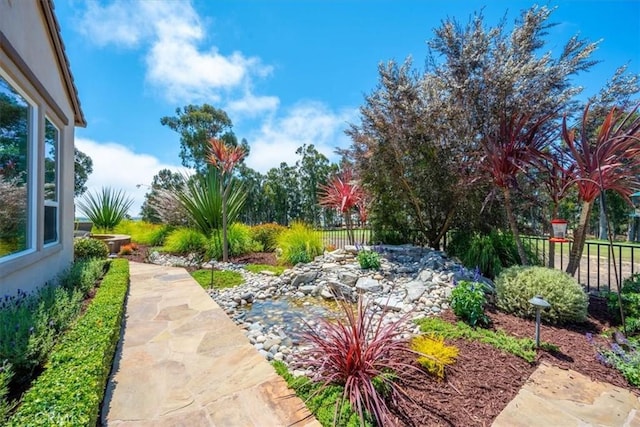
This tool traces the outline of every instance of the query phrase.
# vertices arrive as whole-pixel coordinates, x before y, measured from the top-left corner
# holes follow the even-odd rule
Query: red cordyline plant
[[[319,202],[322,206],[336,209],[343,214],[345,221],[349,243],[353,245],[355,242],[351,213],[354,207],[364,207],[365,194],[359,183],[354,177],[352,170],[349,168],[344,168],[340,174],[335,176],[325,185],[323,184],[319,185],[319,189],[320,197]],[[366,210],[364,210],[364,217],[366,220]],[[360,210],[360,214],[362,218],[363,210]]]
[[[594,199],[606,190],[614,190],[630,203],[629,195],[640,188],[640,117],[636,113],[640,104],[626,115],[614,108],[607,114],[595,137],[587,131],[589,105],[585,108],[580,136],[576,137],[575,130],[568,130],[565,117],[563,121],[562,134],[575,163],[575,171],[572,179],[578,187],[578,193],[582,203],[580,220],[574,236],[574,240],[566,272],[573,275],[579,265],[583,250],[588,226],[588,220]]]
[[[524,266],[528,263],[527,257],[520,237],[515,215],[513,211],[511,199],[511,188],[516,181],[516,177],[522,172],[524,167],[535,162],[538,158],[545,156],[543,152],[551,141],[549,127],[544,125],[553,116],[549,113],[534,120],[529,115],[516,113],[511,116],[501,117],[499,123],[481,139],[481,145],[483,150],[482,165],[492,176],[494,184],[502,190],[506,212],[510,227],[515,239],[519,255]]]
[[[408,314],[393,322],[383,325],[384,311],[379,317],[359,298],[357,309],[345,302],[340,302],[345,315],[344,320],[334,321],[323,318],[319,320],[317,328],[306,323],[306,331],[302,337],[312,345],[304,351],[305,363],[315,371],[315,380],[321,382],[323,387],[335,384],[344,386],[343,401],[347,398],[359,416],[363,425],[367,415],[373,416],[379,426],[395,425],[384,398],[408,397],[393,378],[414,372],[425,374],[416,366],[402,361],[402,353],[416,353],[408,349],[406,340],[401,339],[402,329],[399,325],[407,319]],[[341,402],[337,402],[336,415],[340,413]]]
[[[207,161],[220,172],[220,189],[222,197],[222,223],[223,239],[222,243],[223,253],[223,262],[228,262],[228,226],[227,222],[228,218],[228,202],[230,193],[233,186],[231,180],[233,170],[237,164],[243,160],[247,153],[241,146],[232,146],[225,144],[222,140],[213,138],[209,140],[210,148],[210,152]]]

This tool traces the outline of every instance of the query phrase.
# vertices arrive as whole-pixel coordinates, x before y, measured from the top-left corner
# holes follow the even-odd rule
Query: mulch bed
[[[447,342],[459,348],[459,355],[455,364],[447,367],[445,381],[439,381],[423,375],[412,376],[403,382],[402,386],[413,401],[401,400],[394,405],[393,413],[399,418],[400,424],[411,426],[490,426],[497,416],[515,396],[542,360],[565,369],[571,369],[598,381],[605,381],[640,394],[640,390],[631,387],[619,372],[596,361],[596,349],[586,340],[585,333],[592,332],[595,343],[605,346],[607,341],[597,335],[609,326],[609,321],[603,301],[592,297],[589,320],[585,324],[560,327],[542,324],[541,329],[541,339],[558,346],[560,351],[553,353],[540,350],[536,361],[532,365],[518,357],[502,352],[487,344],[462,340],[451,340]],[[534,337],[535,322],[488,309],[493,329],[501,329],[516,337]],[[458,319],[448,310],[443,313],[442,319],[455,323]]]
[[[604,366],[595,360],[596,348],[586,340],[585,333],[591,333],[596,344],[606,347],[607,341],[598,335],[612,324],[604,299],[591,296],[588,321],[584,324],[579,324],[560,327],[546,324],[541,325],[541,339],[560,347],[558,352],[538,351],[537,360],[531,364],[518,357],[502,352],[487,344],[459,339],[448,340],[448,344],[454,345],[459,348],[459,355],[455,364],[447,367],[445,380],[439,381],[426,375],[412,375],[402,381],[401,386],[412,400],[401,399],[390,406],[400,425],[415,426],[490,426],[497,416],[515,396],[542,360],[565,369],[571,369],[598,381],[604,381],[632,391],[640,396],[640,390],[631,387],[618,371]],[[535,321],[523,319],[489,308],[486,313],[491,320],[493,329],[501,329],[516,337],[534,337]],[[230,262],[246,264],[262,264],[277,265],[275,253],[253,253],[248,255],[230,258]],[[149,249],[141,245],[134,254],[125,257],[132,261],[146,262]],[[458,319],[448,310],[441,315],[444,320],[455,323]],[[408,363],[415,363],[413,359]]]

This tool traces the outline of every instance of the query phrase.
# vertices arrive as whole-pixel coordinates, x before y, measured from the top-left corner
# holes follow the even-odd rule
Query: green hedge
[[[99,409],[120,334],[120,330],[124,309],[124,303],[129,283],[129,268],[128,261],[124,259],[113,260],[94,298],[83,315],[54,348],[45,370],[23,397],[22,404],[9,422],[9,426],[71,425],[76,426],[94,426],[99,416]]]

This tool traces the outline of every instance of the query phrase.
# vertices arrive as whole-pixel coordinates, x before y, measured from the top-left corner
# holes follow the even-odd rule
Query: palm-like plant
[[[102,187],[101,191],[94,193],[90,191],[84,194],[76,203],[79,209],[97,228],[107,232],[111,231],[124,219],[134,200],[127,196],[123,190],[115,190],[109,187]]]
[[[237,187],[234,183],[233,174],[233,170],[238,163],[242,161],[247,154],[243,147],[237,146],[232,146],[225,144],[222,140],[213,138],[209,140],[210,148],[210,152],[207,159],[208,163],[217,169],[220,175],[219,180],[219,187],[222,198],[222,216],[223,244],[223,262],[228,262],[228,231],[229,215],[228,208],[229,200],[232,194],[232,188]]]
[[[222,227],[222,199],[220,191],[220,178],[216,169],[210,168],[206,175],[196,174],[190,177],[182,176],[182,183],[171,189],[170,193],[182,207],[193,224],[206,236],[210,236]],[[227,203],[227,215],[231,222],[235,221],[241,211],[245,198],[241,184],[233,180]]]
[[[606,190],[614,190],[630,203],[629,195],[640,188],[640,117],[636,113],[639,105],[626,115],[614,108],[608,113],[593,140],[593,135],[588,132],[588,119],[589,105],[585,108],[582,120],[582,128],[578,139],[575,130],[568,130],[565,116],[562,128],[562,136],[567,145],[575,163],[575,170],[572,181],[577,184],[579,197],[582,201],[581,214],[578,226],[574,235],[574,240],[566,272],[574,275],[580,262],[586,237],[588,220],[594,199]]]
[[[351,212],[354,207],[359,207],[362,218],[366,219],[366,212],[364,200],[365,194],[358,181],[354,177],[351,168],[344,168],[340,174],[335,176],[326,184],[319,185],[319,192],[320,196],[319,203],[323,206],[336,209],[343,214],[347,230],[347,234],[350,244],[354,244],[355,241],[351,216]]]
[[[516,243],[522,264],[527,265],[528,259],[519,232],[511,200],[511,188],[515,184],[516,178],[524,169],[528,165],[536,162],[539,158],[544,157],[544,150],[551,142],[549,127],[545,125],[552,116],[551,114],[543,115],[533,120],[526,114],[515,113],[511,116],[502,116],[494,128],[487,130],[481,140],[481,145],[483,152],[481,163],[485,170],[492,176],[494,184],[502,190],[508,221]]]

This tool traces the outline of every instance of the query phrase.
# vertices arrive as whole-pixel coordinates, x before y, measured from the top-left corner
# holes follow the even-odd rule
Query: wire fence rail
[[[575,274],[576,279],[589,291],[601,291],[616,290],[616,273],[619,283],[636,273],[640,273],[640,245],[635,244],[615,243],[592,241],[586,241],[581,261]],[[539,237],[527,236],[522,239],[527,241],[538,258],[545,265],[549,265],[549,241],[547,237]],[[554,268],[564,270],[569,262],[569,256],[573,243],[570,241],[565,243],[555,243],[555,251]]]
[[[581,262],[574,276],[585,288],[588,292],[616,290],[616,274],[620,283],[625,279],[636,273],[640,273],[640,244],[612,243],[613,255],[612,255],[609,242],[599,241],[586,241]],[[346,228],[326,228],[317,230],[321,233],[326,247],[340,248],[350,244]],[[523,238],[531,247],[536,256],[545,266],[549,266],[549,242],[548,237],[534,236],[524,236]],[[554,268],[564,270],[569,262],[569,256],[572,246],[572,242],[555,243],[555,251]],[[370,227],[360,227],[353,230],[356,245],[372,244],[373,233]],[[442,249],[446,249],[446,241]]]

